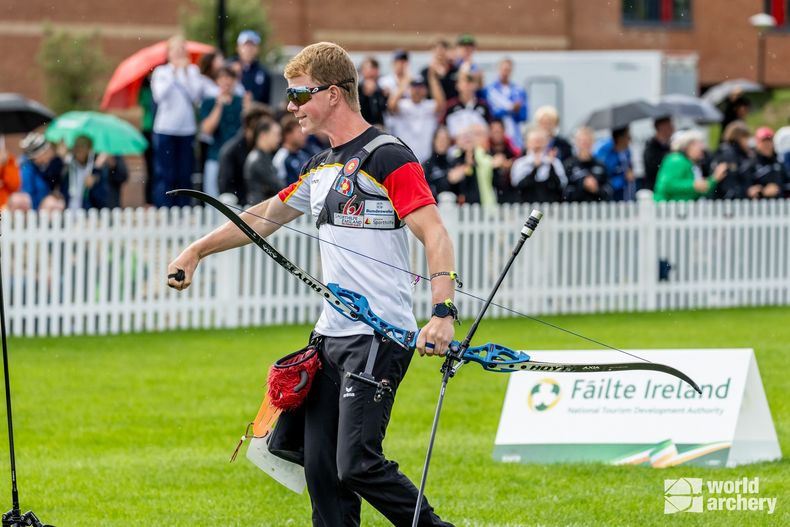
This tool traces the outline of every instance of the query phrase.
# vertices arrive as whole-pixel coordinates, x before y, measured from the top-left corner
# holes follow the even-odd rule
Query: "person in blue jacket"
[[[510,79],[514,65],[510,58],[503,58],[499,64],[499,75],[497,80],[485,88],[485,96],[494,118],[501,120],[505,127],[505,133],[518,149],[523,149],[523,135],[521,131],[521,125],[528,120],[527,96],[526,91],[519,86],[512,83]]]
[[[30,196],[33,209],[37,210],[44,199],[49,195],[58,192],[60,187],[63,168],[63,161],[57,154],[52,146],[41,133],[31,132],[21,141],[20,145],[24,153],[24,159],[21,164],[22,190]]]
[[[612,130],[612,137],[596,144],[593,153],[594,157],[604,164],[609,175],[609,180],[612,190],[612,201],[635,200],[635,184],[631,153],[629,148],[631,140],[630,132],[628,127],[618,129]]]

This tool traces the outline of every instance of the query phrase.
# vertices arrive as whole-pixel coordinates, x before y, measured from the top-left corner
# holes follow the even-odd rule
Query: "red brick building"
[[[765,82],[771,86],[790,85],[790,29],[787,0],[411,0],[370,2],[364,0],[264,0],[274,31],[274,40],[283,45],[300,45],[319,40],[333,40],[353,49],[426,48],[434,37],[473,33],[481,49],[534,50],[656,49],[671,51],[696,51],[699,55],[700,82],[706,86],[733,77],[757,78],[758,32],[749,23],[749,16],[766,10],[774,15],[781,26],[767,33],[765,44]],[[187,2],[176,0],[138,0],[54,2],[50,0],[0,0],[0,91],[17,91],[38,99],[43,97],[42,75],[35,60],[45,25],[72,30],[100,30],[105,53],[112,64],[143,46],[170,36],[177,31],[179,8]]]

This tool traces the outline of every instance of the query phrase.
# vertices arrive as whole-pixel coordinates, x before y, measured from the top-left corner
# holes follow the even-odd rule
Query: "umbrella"
[[[660,98],[658,106],[659,110],[673,117],[680,118],[688,118],[703,124],[708,124],[722,121],[723,117],[722,112],[709,102],[703,99],[694,96],[679,94],[670,94]]]
[[[776,151],[779,156],[784,156],[788,152],[790,152],[790,126],[785,126],[777,130],[774,136],[773,143],[774,141],[774,147]]]
[[[55,114],[50,110],[38,102],[28,99],[18,94],[10,93],[0,93],[0,134],[26,133],[55,118]]]
[[[163,41],[142,49],[125,59],[118,65],[109,82],[102,98],[101,108],[105,110],[114,108],[118,109],[129,108],[137,105],[140,88],[145,77],[156,67],[167,62],[167,41]],[[192,62],[195,63],[204,54],[212,51],[216,48],[209,45],[193,41],[186,41],[186,48]]]
[[[746,79],[733,79],[713,86],[706,91],[702,98],[714,105],[718,105],[728,98],[731,93],[738,90],[744,93],[752,93],[765,91],[762,85]]]
[[[594,111],[590,115],[586,120],[584,124],[594,129],[599,130],[609,129],[612,130],[623,128],[629,125],[631,122],[647,118],[655,118],[668,116],[667,112],[662,112],[655,106],[643,100],[638,100],[627,103],[616,105]]]
[[[93,144],[93,148],[96,152],[114,155],[139,154],[146,150],[148,143],[141,133],[129,123],[112,115],[95,112],[86,112],[75,111],[65,113],[53,121],[46,130],[45,137],[50,141],[55,142],[64,141],[67,147],[71,148],[76,138],[82,135],[90,138]]]

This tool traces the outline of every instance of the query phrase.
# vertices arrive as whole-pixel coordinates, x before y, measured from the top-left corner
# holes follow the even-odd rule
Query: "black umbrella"
[[[28,99],[20,95],[12,93],[0,93],[0,134],[26,133],[45,123],[49,122],[55,118],[55,114],[50,110],[38,102]]]
[[[602,130],[607,129],[614,130],[627,127],[630,123],[638,120],[648,118],[655,119],[661,117],[667,117],[668,113],[660,110],[654,105],[642,100],[639,100],[627,103],[615,105],[594,111],[585,121],[585,125],[597,130]]]
[[[679,94],[671,94],[661,97],[658,106],[659,110],[665,112],[673,117],[688,118],[702,124],[708,124],[722,121],[723,117],[722,112],[709,102],[703,99],[694,96]]]
[[[746,79],[734,79],[712,86],[703,94],[702,98],[714,105],[718,105],[730,96],[736,90],[742,93],[752,93],[765,91],[762,85]]]

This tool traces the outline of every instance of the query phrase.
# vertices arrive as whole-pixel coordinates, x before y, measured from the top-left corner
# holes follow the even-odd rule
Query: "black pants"
[[[354,527],[360,525],[360,497],[366,500],[396,526],[410,526],[418,492],[410,480],[399,471],[397,463],[385,459],[381,446],[389,420],[395,392],[409,365],[412,355],[390,341],[381,342],[373,372],[377,380],[388,379],[394,391],[379,402],[373,400],[375,388],[345,377],[345,371],[358,373],[364,370],[372,337],[367,334],[347,337],[325,337],[320,352],[322,367],[316,375],[305,405],[304,468],[313,510],[313,527]],[[424,499],[419,525],[453,527],[438,517]]]

